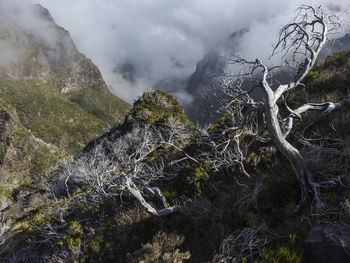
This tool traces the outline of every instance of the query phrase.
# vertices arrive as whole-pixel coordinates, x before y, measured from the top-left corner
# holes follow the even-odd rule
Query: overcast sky
[[[25,0],[34,3],[39,3],[48,8],[56,23],[69,31],[79,50],[89,57],[99,66],[106,81],[118,95],[130,101],[142,92],[147,89],[156,81],[164,78],[189,76],[195,69],[196,63],[209,51],[218,47],[233,33],[242,29],[250,30],[241,39],[235,49],[245,56],[254,57],[258,56],[263,58],[268,56],[272,44],[276,39],[278,29],[293,18],[296,7],[301,4],[323,5],[328,7],[330,2],[333,9],[344,10],[350,7],[350,0],[320,0],[312,1],[290,0],[286,1],[276,0],[110,0]],[[119,67],[126,63],[133,64],[138,73],[135,87],[123,85],[114,72]]]

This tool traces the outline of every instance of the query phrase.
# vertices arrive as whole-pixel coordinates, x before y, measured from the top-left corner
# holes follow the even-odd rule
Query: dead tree
[[[242,258],[251,258],[255,255],[258,254],[261,249],[268,244],[267,238],[259,236],[260,232],[264,226],[261,225],[256,228],[246,228],[242,230],[239,230],[229,236],[222,241],[219,252],[214,256],[213,263],[228,262],[242,262]]]
[[[326,115],[346,104],[350,103],[350,98],[345,98],[337,102],[313,103],[307,103],[295,109],[290,108],[286,102],[284,105],[290,114],[284,118],[280,117],[279,110],[283,104],[280,103],[290,91],[306,86],[302,82],[314,66],[318,56],[325,45],[329,34],[339,29],[340,25],[339,20],[335,15],[326,14],[320,7],[316,8],[304,5],[297,8],[297,14],[293,21],[282,28],[279,34],[277,43],[273,48],[272,56],[280,55],[284,62],[282,66],[268,66],[259,59],[251,61],[242,58],[238,55],[228,59],[229,63],[240,67],[239,72],[234,74],[226,73],[221,87],[228,101],[223,107],[240,113],[240,118],[235,120],[237,124],[227,129],[224,133],[237,132],[245,128],[250,119],[259,111],[264,112],[264,118],[270,138],[275,146],[289,162],[293,168],[301,187],[301,197],[295,211],[299,211],[307,199],[308,193],[312,195],[316,203],[317,211],[323,206],[320,196],[320,188],[335,184],[335,180],[324,182],[316,182],[310,172],[300,151],[288,141],[287,137],[293,128],[293,122],[302,118],[302,114],[308,111],[322,111],[322,115]],[[299,68],[299,72],[285,83],[278,83],[273,74],[284,66]],[[252,93],[259,89],[262,94],[262,100],[253,99]]]
[[[158,216],[163,216],[179,211],[180,207],[176,205],[170,206],[159,188],[154,185],[154,182],[165,180],[171,180],[178,174],[165,171],[173,164],[166,159],[168,158],[156,152],[163,148],[172,149],[179,158],[176,163],[184,162],[192,157],[185,153],[179,146],[189,139],[189,132],[185,133],[186,125],[176,119],[170,118],[163,127],[154,127],[146,124],[139,127],[134,128],[125,134],[118,135],[118,138],[111,140],[106,139],[94,146],[90,152],[83,154],[66,167],[63,173],[58,176],[59,178],[53,186],[53,191],[56,195],[63,194],[69,197],[75,188],[83,185],[88,186],[87,194],[86,196],[90,202],[103,203],[104,199],[122,195],[122,193],[126,191],[134,197],[150,214]],[[158,209],[150,202],[146,200],[152,197],[158,199],[163,206],[163,209]]]

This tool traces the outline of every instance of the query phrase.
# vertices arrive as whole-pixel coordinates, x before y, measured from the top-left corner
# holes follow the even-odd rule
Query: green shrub
[[[260,263],[301,263],[302,259],[302,254],[303,253],[298,250],[291,248],[287,246],[283,245],[275,249],[271,247],[265,247],[260,251],[259,255],[260,259]]]
[[[68,226],[66,230],[66,234],[64,235],[64,239],[66,243],[70,248],[74,250],[78,250],[80,248],[82,241],[81,239],[84,237],[84,232],[82,227],[79,222],[75,221],[71,221]]]
[[[312,79],[317,79],[319,77],[320,73],[320,72],[316,70],[313,70],[309,72],[308,77]]]
[[[177,185],[181,184],[185,187],[187,191],[191,193],[195,193],[195,195],[200,196],[202,193],[202,186],[201,184],[205,181],[209,180],[209,176],[211,168],[211,164],[208,159],[204,159],[199,162],[200,163],[195,163],[187,166],[180,171],[177,180]]]

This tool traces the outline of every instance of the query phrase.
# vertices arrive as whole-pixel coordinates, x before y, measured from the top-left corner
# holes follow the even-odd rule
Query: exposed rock
[[[10,62],[5,65],[0,65],[0,71],[6,76],[15,79],[28,80],[32,80],[40,84],[45,84],[57,80],[62,93],[66,93],[78,89],[87,88],[100,90],[108,92],[108,89],[98,68],[92,62],[92,61],[79,52],[70,36],[69,32],[59,26],[55,23],[48,10],[39,5],[31,6],[32,12],[42,20],[42,28],[49,33],[46,35],[33,32],[16,21],[12,16],[5,14],[0,10],[0,14],[6,22],[1,24],[0,29],[0,40],[13,49],[13,53],[17,55]]]
[[[220,115],[216,113],[218,106],[218,98],[215,98],[215,90],[213,89],[213,85],[218,84],[218,78],[214,78],[214,76],[221,76],[224,74],[225,62],[217,53],[213,52],[204,56],[204,58],[197,63],[196,70],[191,76],[188,82],[186,90],[193,96],[193,102],[189,104],[184,105],[185,110],[189,117],[192,121],[197,122],[204,125],[209,123],[214,122],[218,119]]]
[[[65,81],[64,86],[61,90],[62,93],[66,93],[75,90],[83,88],[101,89],[102,90],[107,91],[107,87],[103,80],[100,72],[96,66],[90,61],[92,60],[83,57],[78,60],[72,62],[71,67],[71,71],[67,75]]]
[[[18,219],[26,215],[37,208],[38,206],[46,204],[49,201],[50,191],[46,186],[41,185],[35,189],[31,188],[26,191],[15,190],[13,194],[14,199],[13,204],[3,211],[3,216],[9,218]]]
[[[304,261],[310,263],[335,263],[350,262],[350,225],[348,224],[335,222],[325,226],[320,225],[312,228],[309,233],[305,241],[306,246],[304,254]]]
[[[184,110],[178,101],[174,99],[172,95],[160,90],[157,90],[153,92],[146,92],[139,98],[135,101],[133,107],[125,117],[124,123],[111,129],[98,138],[87,144],[83,151],[84,152],[88,152],[94,149],[95,146],[105,140],[115,141],[122,135],[129,133],[133,128],[146,125],[156,125],[159,130],[162,130],[162,125],[157,125],[166,123],[171,118],[179,121],[190,126],[190,121],[184,112]]]

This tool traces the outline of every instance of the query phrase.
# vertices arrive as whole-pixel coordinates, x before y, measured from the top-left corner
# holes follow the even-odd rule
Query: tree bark
[[[180,206],[167,207],[157,210],[145,200],[140,191],[130,178],[129,177],[126,181],[126,187],[131,195],[135,197],[143,207],[145,207],[150,214],[157,216],[165,216],[176,212],[180,210]]]
[[[286,140],[281,130],[280,124],[278,118],[278,106],[274,102],[274,96],[270,94],[266,95],[267,100],[265,104],[265,115],[267,127],[271,138],[273,142],[276,147],[289,162],[293,168],[296,175],[298,181],[301,187],[301,196],[300,201],[295,210],[296,213],[300,210],[307,199],[307,192],[312,192],[315,196],[317,203],[320,202],[318,190],[316,185],[312,181],[312,176],[308,169],[302,156],[300,152]]]

